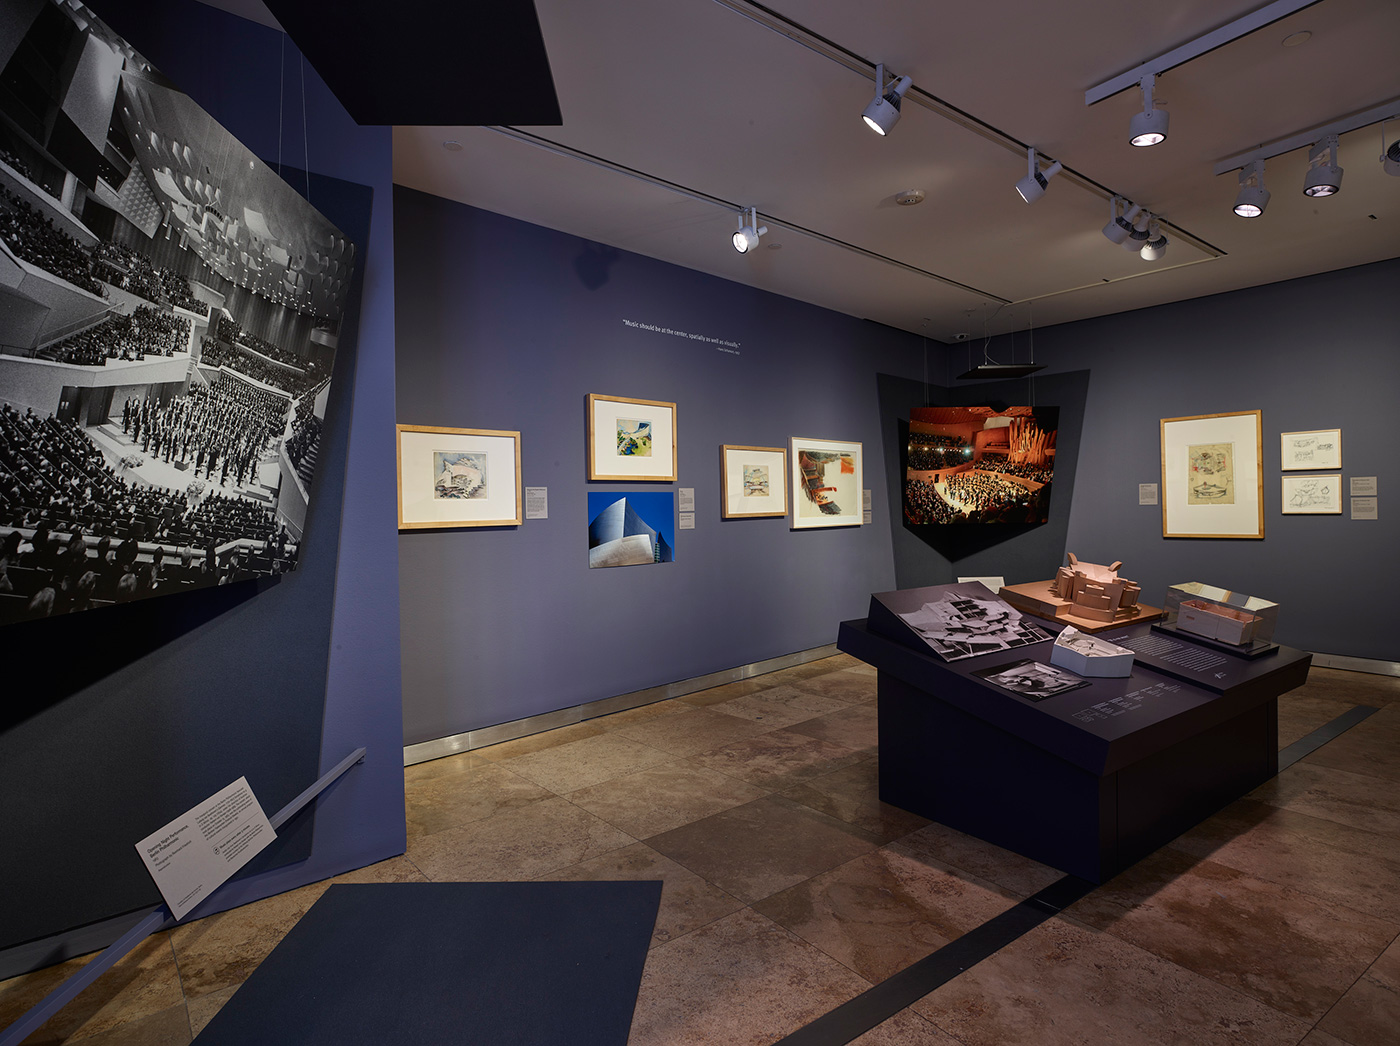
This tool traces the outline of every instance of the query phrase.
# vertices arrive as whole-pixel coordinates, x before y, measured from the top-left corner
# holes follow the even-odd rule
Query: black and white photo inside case
[[[1061,693],[1087,686],[1089,681],[1068,671],[1046,663],[1028,659],[979,670],[974,674],[1004,689],[1033,700],[1039,700]]]
[[[940,598],[925,603],[917,610],[899,615],[940,657],[950,661],[1028,646],[1051,639],[1050,634],[1027,621],[1019,612],[977,583],[941,586]]]
[[[356,247],[272,169],[258,159],[81,3],[1,1],[10,25],[23,27],[0,56],[0,330],[0,623],[91,609],[130,600],[282,573],[296,567],[315,471],[337,345],[356,259]]]

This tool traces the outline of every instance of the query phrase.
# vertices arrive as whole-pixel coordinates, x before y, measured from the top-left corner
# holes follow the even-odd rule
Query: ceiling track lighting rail
[[[511,126],[491,125],[485,129],[562,157],[576,160],[635,179],[660,189],[733,212],[747,212],[757,216],[756,208],[746,207],[568,146]],[[1005,304],[1007,299],[989,292],[800,225],[768,215],[769,222],[804,236],[933,281],[947,287],[980,297],[989,302]]]
[[[1246,167],[1257,161],[1264,161],[1305,147],[1312,148],[1330,136],[1334,137],[1354,130],[1400,117],[1400,98],[1396,98],[1376,106],[1337,120],[1261,146],[1255,149],[1221,160],[1215,164],[1214,175],[1220,175]]]
[[[756,24],[845,68],[867,80],[873,80],[882,63],[873,62],[800,24],[752,0],[711,0],[716,4]],[[912,103],[951,123],[1011,152],[1024,155],[1031,146],[924,90],[913,83],[901,98],[904,109]],[[1106,201],[1116,197],[1114,190],[1071,168],[1060,164],[1061,181],[1068,181]],[[1225,250],[1179,227],[1164,223],[1178,242],[1189,244],[1210,258],[1219,258],[1228,254]],[[1297,9],[1318,1],[1285,0]],[[1139,74],[1128,86],[1136,84],[1143,74]]]
[[[1132,69],[1092,87],[1085,92],[1085,105],[1089,106],[1140,84],[1146,77],[1154,77],[1260,29],[1294,13],[1315,5],[1321,0],[1277,0],[1143,63]]]

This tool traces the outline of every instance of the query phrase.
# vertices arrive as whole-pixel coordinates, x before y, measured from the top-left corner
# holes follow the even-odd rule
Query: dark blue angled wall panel
[[[404,423],[522,431],[524,484],[549,488],[549,517],[512,528],[404,532],[400,537],[406,743],[448,735],[834,642],[840,619],[864,616],[870,592],[895,584],[881,434],[877,374],[916,375],[923,365],[919,340],[902,332],[400,187],[395,191],[398,421]],[[586,491],[628,489],[629,484],[587,482],[585,398],[589,392],[677,402],[679,477],[675,484],[634,484],[634,489],[696,488],[696,530],[676,531],[675,563],[590,570],[587,565]],[[874,526],[791,532],[786,519],[721,520],[720,445],[786,446],[793,435],[864,442],[864,485],[873,490]],[[628,320],[739,344],[736,353],[707,342],[631,327]]]

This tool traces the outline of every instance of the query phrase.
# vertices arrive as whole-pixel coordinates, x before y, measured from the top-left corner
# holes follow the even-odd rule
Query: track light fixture
[[[887,90],[885,80],[884,67],[882,63],[877,65],[875,85],[875,97],[864,109],[862,116],[866,124],[877,133],[883,136],[888,134],[900,119],[902,98],[912,85],[912,78],[905,75]]]
[[[1394,176],[1400,176],[1400,138],[1385,150],[1382,156],[1383,168],[1387,174]]]
[[[1043,171],[1039,169],[1037,153],[1035,147],[1029,147],[1028,152],[1028,174],[1016,184],[1016,190],[1027,204],[1034,203],[1043,196],[1049,179],[1062,171],[1062,164],[1057,160]]]
[[[1168,132],[1169,114],[1164,110],[1154,108],[1153,97],[1155,75],[1150,73],[1141,78],[1140,85],[1143,95],[1144,111],[1131,117],[1129,136],[1130,144],[1139,147],[1153,146],[1165,140]]]
[[[1133,204],[1120,216],[1118,212],[1118,206],[1120,202],[1127,204],[1130,203],[1115,195],[1110,201],[1110,219],[1103,229],[1103,235],[1113,243],[1121,245],[1126,241],[1133,230],[1133,221],[1142,209],[1137,205]]]
[[[1149,237],[1143,244],[1140,251],[1140,256],[1147,261],[1157,261],[1165,255],[1169,240],[1161,231],[1158,223],[1155,218],[1150,222]]]
[[[1303,191],[1307,197],[1324,197],[1339,193],[1343,170],[1337,165],[1336,158],[1338,139],[1336,134],[1331,134],[1318,141],[1309,151],[1308,157],[1309,169],[1305,176]]]
[[[1261,216],[1267,206],[1271,195],[1263,183],[1264,161],[1258,159],[1240,170],[1239,179],[1240,189],[1233,208],[1234,213],[1242,217],[1251,218]]]
[[[756,209],[752,207],[738,213],[738,229],[732,238],[734,249],[739,253],[744,254],[757,247],[761,236],[769,232],[766,226],[758,227],[757,213]]]
[[[1148,212],[1141,212],[1132,226],[1131,230],[1122,245],[1129,251],[1137,251],[1147,241],[1149,234],[1149,224],[1151,217]]]

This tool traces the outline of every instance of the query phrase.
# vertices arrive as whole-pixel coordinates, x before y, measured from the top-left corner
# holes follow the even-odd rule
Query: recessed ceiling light
[[[1312,35],[1311,31],[1300,31],[1289,35],[1282,40],[1282,46],[1287,47],[1296,47],[1309,41]]]
[[[458,141],[454,140],[446,140],[442,142],[442,147],[449,152],[460,152],[463,148],[462,144]]]

